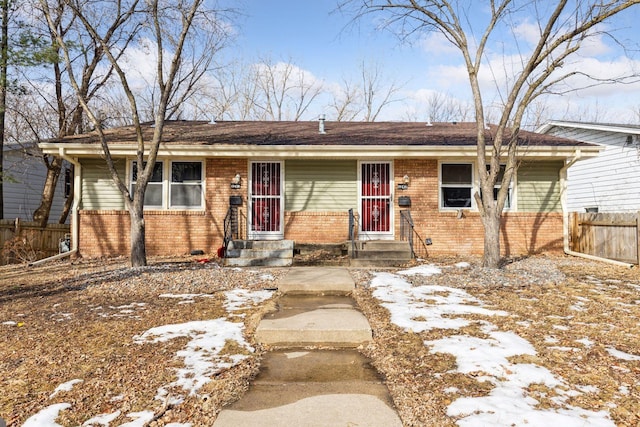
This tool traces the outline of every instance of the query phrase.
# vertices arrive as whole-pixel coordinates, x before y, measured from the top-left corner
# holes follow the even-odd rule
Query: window
[[[497,200],[497,197],[500,187],[505,171],[506,165],[500,165],[500,169],[493,192],[493,196],[494,200]],[[507,209],[511,207],[512,191],[512,185],[513,179],[509,184],[508,194],[506,199],[504,208]],[[487,164],[487,171],[491,167]]]
[[[144,204],[145,208],[160,209],[201,209],[203,204],[203,164],[200,160],[195,162],[187,161],[157,161],[146,190]],[[137,162],[133,161],[131,165],[131,190],[135,190],[138,174]]]
[[[64,197],[67,198],[72,194],[73,184],[73,166],[69,167],[66,167],[64,171]]]
[[[472,164],[451,164],[443,163],[441,166],[441,208],[449,209],[472,208],[473,175]]]
[[[197,208],[202,206],[202,162],[171,162],[171,169],[170,200],[170,207],[176,207]]]
[[[151,177],[148,183],[145,193],[144,206],[146,207],[163,208],[163,161],[157,161],[154,166],[154,169]],[[135,187],[138,175],[138,171],[137,162],[132,162],[132,168],[131,191],[135,191]],[[142,165],[146,166],[146,162]]]

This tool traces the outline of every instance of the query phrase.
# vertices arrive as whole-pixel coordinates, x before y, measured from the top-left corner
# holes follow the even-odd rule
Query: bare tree
[[[83,133],[87,127],[87,119],[66,78],[67,71],[73,70],[80,77],[77,82],[79,94],[90,103],[99,91],[106,86],[113,72],[113,67],[108,67],[104,70],[97,71],[104,58],[104,53],[102,47],[92,42],[87,42],[87,34],[69,14],[70,7],[65,0],[56,0],[40,3],[46,5],[51,23],[44,21],[43,38],[48,39],[55,59],[45,66],[50,68],[50,73],[38,81],[25,73],[25,83],[35,97],[40,98],[34,100],[39,107],[34,111],[48,109],[48,116],[55,116],[54,121],[58,125],[53,134],[44,134],[34,131],[33,140],[37,141],[44,137],[54,136],[59,137]],[[34,211],[33,219],[43,227],[48,223],[56,189],[63,165],[63,160],[56,156],[41,155],[47,170],[39,207]],[[117,27],[113,26],[106,31],[105,44],[111,48],[118,45],[121,49],[118,58],[136,35],[117,32]],[[60,47],[56,40],[57,36],[64,39],[71,38],[75,40],[69,52],[69,64],[60,63]],[[37,121],[42,116],[32,114],[35,109],[29,108],[19,114],[24,121]],[[73,195],[69,194],[58,222],[64,223],[70,210]],[[53,87],[54,96],[38,89],[43,82]],[[43,7],[32,11],[42,13]],[[54,26],[55,30],[50,30],[49,25]]]
[[[342,85],[337,88],[329,105],[329,109],[334,111],[336,121],[353,121],[362,110],[358,88],[359,87],[348,80],[343,79]]]
[[[256,83],[255,91],[251,92],[253,99],[253,107],[260,120],[290,120],[299,121],[317,97],[323,92],[323,84],[294,64],[292,60],[276,62],[269,58],[265,58],[253,66],[253,79]]]
[[[474,194],[484,228],[484,267],[498,268],[501,257],[499,235],[502,213],[508,193],[509,184],[517,168],[517,153],[520,127],[528,107],[539,96],[546,93],[565,93],[576,89],[575,83],[585,87],[621,80],[618,75],[614,78],[590,76],[577,67],[568,66],[585,41],[591,37],[604,34],[604,24],[617,14],[637,4],[640,0],[559,0],[554,3],[543,0],[532,0],[524,3],[511,0],[502,0],[479,3],[468,0],[344,0],[341,7],[351,9],[357,19],[371,13],[385,14],[384,25],[404,37],[431,31],[440,33],[458,50],[466,68],[468,80],[473,97],[477,135],[477,172],[481,192]],[[497,116],[497,126],[491,128],[491,135],[485,127],[486,115],[483,99],[485,92],[481,84],[481,72],[487,69],[496,76],[496,70],[486,58],[492,42],[504,42],[505,31],[511,31],[514,36],[514,44],[520,53],[518,58],[504,67],[508,79],[500,89],[502,104]],[[526,47],[521,34],[516,33],[516,23],[527,17],[535,24],[533,37],[529,32]],[[507,160],[496,198],[492,197],[500,173],[502,158]],[[571,78],[575,85],[568,85]]]
[[[398,102],[400,99],[396,97],[402,87],[394,80],[387,83],[379,63],[361,61],[360,65],[361,89],[361,93],[364,115],[363,120],[367,122],[372,122],[376,120],[383,109],[394,102]]]
[[[446,93],[435,91],[430,91],[425,95],[420,96],[415,101],[419,106],[408,112],[412,115],[406,117],[411,121],[425,120],[429,122],[434,122],[467,121],[471,113],[471,107],[467,102],[457,99]]]
[[[111,177],[122,194],[130,216],[131,266],[142,266],[147,264],[145,241],[144,198],[148,182],[153,172],[167,116],[170,112],[172,97],[179,79],[181,67],[186,67],[183,54],[189,38],[193,36],[194,26],[200,19],[216,12],[203,10],[204,0],[197,0],[188,3],[151,0],[144,2],[139,0],[90,2],[78,0],[66,0],[75,19],[81,23],[89,38],[89,42],[104,53],[108,66],[113,68],[121,89],[127,100],[137,137],[137,150],[136,161],[138,172],[135,188],[130,191],[126,184],[125,178],[120,176],[116,168],[98,113],[81,90],[80,78],[71,66],[72,40],[68,40],[59,30],[53,13],[45,0],[40,0],[50,28],[59,46],[67,68],[70,83],[76,94],[84,112],[95,127]],[[122,46],[112,46],[109,42],[113,33],[128,34],[136,38],[149,40],[155,55],[155,83],[157,96],[154,111],[154,131],[151,141],[146,141],[143,135],[138,99],[120,60],[123,51]]]
[[[384,74],[380,65],[376,62],[362,60],[358,66],[358,76],[354,79],[344,78],[341,85],[333,90],[333,97],[328,106],[329,110],[335,111],[335,121],[350,121],[358,118],[368,122],[376,121],[382,111],[392,103],[402,101],[398,94],[403,86],[394,79],[388,79]]]

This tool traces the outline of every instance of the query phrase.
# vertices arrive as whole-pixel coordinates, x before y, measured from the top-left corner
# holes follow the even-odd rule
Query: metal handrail
[[[223,242],[226,247],[231,240],[244,238],[247,234],[246,225],[246,217],[242,211],[236,206],[229,206],[225,217],[223,226],[224,230]]]
[[[355,241],[356,235],[356,228],[358,225],[358,220],[354,212],[353,208],[348,210],[349,216],[349,224],[348,239],[351,243],[351,258],[357,258],[357,246]]]
[[[401,219],[400,228],[401,228],[400,233],[401,240],[410,242],[409,243],[413,259],[414,258],[418,258],[418,254],[415,247],[415,241],[419,242],[420,249],[424,250],[424,256],[427,257],[428,255],[428,250],[425,242],[418,233],[415,229],[414,223],[411,215],[410,210],[400,210]],[[413,238],[417,236],[417,239]]]
[[[225,249],[225,258],[226,256],[226,250],[230,241],[233,239],[232,221],[233,219],[233,207],[230,206],[227,211],[224,221],[224,230],[223,245]]]

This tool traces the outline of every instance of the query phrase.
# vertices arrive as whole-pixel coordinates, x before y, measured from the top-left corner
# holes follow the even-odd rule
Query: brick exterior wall
[[[398,206],[398,197],[408,195],[411,199],[411,215],[417,232],[423,239],[431,238],[433,245],[427,247],[430,254],[449,255],[482,254],[484,246],[484,231],[479,213],[464,211],[462,218],[457,218],[457,211],[439,212],[438,189],[438,160],[429,160],[407,159],[394,162],[394,178],[396,183],[402,183],[405,175],[409,175],[410,181],[408,190],[395,190],[395,236],[399,236],[401,216],[399,210],[406,209]],[[562,250],[562,213],[538,213],[504,212],[501,233],[501,248],[503,255],[519,255]]]
[[[232,159],[207,159],[206,164],[205,193],[205,211],[145,211],[147,255],[173,255],[188,254],[191,250],[199,249],[213,255],[222,244],[224,232],[224,220],[229,204],[229,196],[241,195],[243,203],[239,210],[241,221],[241,237],[246,237],[248,158]],[[478,212],[465,211],[462,218],[458,218],[456,212],[439,212],[438,207],[438,160],[407,159],[394,161],[394,177],[396,185],[403,182],[404,175],[411,177],[408,190],[395,190],[394,207],[394,228],[397,239],[400,232],[400,209],[410,209],[416,230],[422,238],[431,238],[433,244],[427,247],[429,255],[448,255],[483,254],[483,229]],[[504,213],[501,240],[502,253],[506,255],[515,255],[562,250],[562,213]],[[80,211],[80,256],[91,257],[129,255],[129,213],[124,211]],[[285,238],[301,243],[337,243],[347,241],[348,225],[348,212],[285,212],[284,223]],[[399,196],[410,196],[411,208],[398,207]],[[230,182],[238,172],[241,176],[241,188],[230,189]]]

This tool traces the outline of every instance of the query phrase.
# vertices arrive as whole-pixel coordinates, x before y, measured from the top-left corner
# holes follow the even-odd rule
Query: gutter
[[[81,198],[81,164],[74,158],[68,156],[65,152],[65,147],[59,147],[58,155],[63,159],[74,165],[74,198],[71,210],[72,217],[71,222],[71,247],[69,251],[36,261],[28,264],[30,266],[34,266],[72,256],[78,253],[79,233],[79,209]]]
[[[450,146],[434,145],[430,146],[366,145],[264,145],[216,144],[211,146],[188,144],[170,144],[162,143],[159,148],[158,157],[209,158],[262,157],[276,158],[347,159],[377,159],[382,156],[402,158],[477,158],[477,150],[475,145],[462,145]],[[565,159],[575,153],[575,146],[553,146],[527,147],[523,155],[528,159]],[[66,142],[63,147],[68,156],[83,157],[99,157],[103,155],[101,146]],[[111,154],[116,157],[136,157],[136,146],[131,144],[120,144],[114,143],[109,145]],[[602,149],[599,145],[581,147],[583,158],[595,157]],[[44,153],[57,155],[61,144],[53,143],[41,143],[39,145]]]
[[[583,157],[580,149],[577,149],[573,158],[570,159],[560,171],[560,179],[561,193],[560,198],[563,215],[563,243],[564,253],[568,255],[584,258],[591,260],[609,263],[614,265],[632,268],[634,264],[619,261],[574,251],[569,248],[569,213],[567,209],[567,197],[566,193],[567,189],[567,172],[569,168]]]

